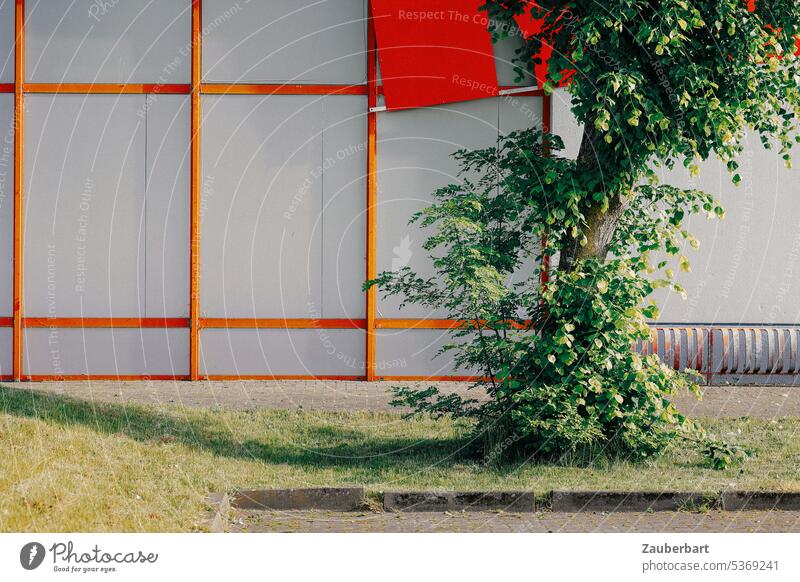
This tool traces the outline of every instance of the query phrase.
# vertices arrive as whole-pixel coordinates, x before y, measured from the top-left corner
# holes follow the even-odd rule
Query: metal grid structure
[[[377,298],[375,288],[365,293],[366,317],[362,319],[336,318],[203,318],[200,311],[200,262],[202,243],[200,233],[201,150],[202,128],[201,108],[203,95],[362,95],[367,97],[366,240],[366,279],[375,278],[377,247],[377,113],[369,110],[376,106],[382,89],[378,82],[376,44],[371,18],[367,25],[367,83],[354,85],[301,84],[205,83],[202,79],[202,0],[191,0],[191,82],[187,84],[124,83],[42,83],[25,81],[25,0],[15,0],[14,83],[0,84],[0,93],[14,93],[14,181],[13,318],[0,318],[0,326],[13,328],[13,356],[12,375],[2,376],[3,380],[26,381],[62,380],[203,380],[253,379],[408,380],[467,380],[470,376],[382,376],[376,372],[376,329],[412,329],[447,330],[458,324],[454,321],[430,319],[381,319],[376,317]],[[23,248],[25,221],[24,162],[25,95],[46,94],[110,95],[137,94],[191,95],[190,210],[190,278],[189,317],[174,318],[120,317],[27,317],[23,303]],[[344,376],[314,375],[204,375],[199,371],[200,332],[204,329],[365,329],[366,351],[365,374]],[[58,375],[24,374],[23,369],[23,330],[34,328],[84,329],[189,329],[189,373],[185,375],[62,374]],[[538,89],[517,95],[542,97],[543,103],[543,125],[546,132],[550,124],[550,98]]]
[[[366,97],[366,232],[366,279],[373,279],[377,274],[378,152],[376,107],[382,92],[378,77],[376,44],[371,20],[367,24],[366,84],[291,84],[209,83],[203,81],[202,60],[203,29],[201,0],[191,0],[191,56],[190,83],[179,84],[129,83],[51,83],[25,81],[25,0],[14,0],[14,83],[0,83],[0,93],[14,94],[13,265],[13,316],[0,318],[0,328],[12,329],[12,373],[0,379],[33,381],[42,380],[111,379],[118,380],[151,379],[199,380],[256,379],[438,380],[469,380],[471,376],[383,375],[376,367],[376,338],[380,330],[449,330],[458,325],[457,321],[427,318],[378,318],[376,289],[364,293],[364,318],[236,318],[202,317],[200,304],[201,220],[201,164],[202,104],[204,95],[354,95]],[[24,154],[25,96],[38,94],[117,95],[190,95],[190,143],[189,206],[190,216],[188,317],[53,317],[27,316],[23,303],[23,247],[25,227]],[[23,366],[24,330],[40,328],[77,329],[188,329],[188,374],[175,375],[65,374],[56,375],[26,374]],[[242,330],[363,330],[366,343],[363,375],[204,375],[200,368],[200,335],[203,329]],[[702,374],[708,382],[772,376],[795,377],[800,373],[800,338],[798,328],[784,327],[679,326],[654,327],[652,341],[636,347],[646,353],[656,353],[672,368],[690,368]],[[518,95],[542,98],[542,128],[548,132],[552,123],[552,99],[536,89]],[[547,284],[546,267],[541,282]]]

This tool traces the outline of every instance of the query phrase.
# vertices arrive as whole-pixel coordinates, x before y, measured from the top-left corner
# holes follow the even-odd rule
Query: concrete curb
[[[800,492],[748,491],[727,491],[720,494],[670,491],[565,491],[552,491],[549,508],[555,513],[684,511],[711,509],[727,511],[758,510],[775,510],[800,511]],[[258,510],[316,510],[349,511],[363,509],[367,504],[364,487],[332,487],[327,488],[239,490],[230,497],[224,493],[209,494],[208,501],[213,507],[206,524],[212,532],[224,531],[231,509]],[[388,491],[383,494],[383,509],[390,511],[413,512],[480,511],[535,512],[549,509],[546,502],[537,502],[533,492],[514,491]]]
[[[443,511],[476,511],[499,510],[514,512],[535,512],[535,497],[532,492],[510,491],[464,492],[453,491],[445,492],[421,491],[413,492],[403,491],[386,491],[384,495],[384,509],[391,511],[412,511],[416,512]]]
[[[800,493],[796,492],[743,491],[727,491],[722,493],[722,508],[727,511],[756,510],[777,510],[796,511],[800,510]]]
[[[231,506],[229,497],[227,493],[210,493],[207,497],[207,501],[212,507],[207,520],[206,525],[211,533],[221,533],[225,531],[225,527],[229,517]]]
[[[719,507],[719,497],[700,493],[686,492],[604,491],[553,491],[552,496],[552,512],[574,513],[595,511],[612,512],[673,511],[704,507]]]
[[[230,504],[237,509],[262,510],[266,509],[283,510],[304,510],[315,509],[341,511],[354,511],[365,505],[364,487],[330,487],[328,488],[277,489],[264,489],[240,490],[235,493]]]

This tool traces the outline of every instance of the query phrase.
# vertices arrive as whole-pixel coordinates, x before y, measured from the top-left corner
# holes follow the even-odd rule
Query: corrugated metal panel
[[[189,52],[190,48],[191,0],[174,0],[163,2],[143,0],[130,0],[111,2],[92,0],[27,0],[25,17],[26,81],[33,82],[133,83],[187,83],[190,77]]]
[[[314,375],[359,376],[364,374],[365,344],[363,331],[357,330],[312,329],[302,330],[232,330],[204,329],[200,337],[200,374],[232,376]]]
[[[25,314],[29,316],[54,316],[137,317],[144,311],[145,121],[136,114],[144,106],[144,95],[111,96],[105,95],[31,95],[26,98],[25,183],[26,204],[24,291]]]
[[[0,317],[11,317],[13,308],[13,240],[14,182],[14,140],[13,129],[14,95],[2,94],[0,98]]]
[[[733,328],[714,329],[714,360],[713,365],[714,373],[720,375],[741,375],[745,376],[756,375],[793,375],[800,374],[800,328],[771,327],[767,328]]]
[[[25,374],[38,375],[109,374],[184,375],[188,369],[188,330],[182,329],[46,329],[27,329],[24,334],[25,356],[23,364]]]
[[[189,96],[147,96],[147,127],[146,142],[147,164],[146,207],[146,270],[145,274],[146,304],[145,317],[173,317],[188,316],[190,266],[189,261],[189,174],[190,168],[189,147],[190,139]]]
[[[203,0],[203,25],[205,30],[203,54],[203,74],[205,82],[275,83],[280,82],[332,84],[354,84],[366,82],[366,53],[367,13],[365,0],[271,0],[267,2],[236,2],[232,0]]]
[[[696,327],[657,327],[652,329],[652,339],[646,342],[639,341],[636,347],[637,351],[645,355],[656,354],[667,365],[677,370],[691,370],[702,372],[707,371],[707,361],[709,350],[709,333],[707,329]]]

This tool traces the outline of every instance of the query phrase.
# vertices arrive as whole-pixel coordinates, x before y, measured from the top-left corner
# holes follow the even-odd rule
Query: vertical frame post
[[[191,215],[190,238],[190,319],[189,323],[190,349],[189,375],[191,380],[199,380],[199,362],[198,358],[199,344],[200,300],[200,139],[201,113],[201,84],[202,72],[201,65],[202,31],[202,0],[192,0],[192,36],[191,65],[191,130],[190,211]]]
[[[377,113],[368,110],[377,106],[378,89],[377,84],[377,60],[376,43],[371,7],[368,11],[367,73],[368,91],[368,105],[367,169],[366,260],[366,276],[368,281],[376,278],[376,231],[377,223],[376,219],[377,205],[377,145],[376,141],[377,125]],[[376,290],[374,286],[366,292],[366,354],[365,363],[366,381],[372,381],[376,380],[376,343],[375,330],[376,308]]]
[[[23,90],[24,74],[24,0],[16,0],[15,5],[15,91],[14,114],[14,197],[13,223],[14,235],[13,264],[13,346],[12,373],[14,381],[20,381],[22,377],[23,349],[23,273],[24,209],[24,166],[23,162],[24,96]]]
[[[552,131],[552,96],[545,93],[542,98],[542,131],[543,135],[549,135]],[[542,255],[542,268],[540,278],[540,282],[543,290],[545,290],[549,281],[550,277],[549,273],[550,269],[550,257],[546,255]],[[547,244],[547,235],[542,235],[541,244],[543,250]],[[544,154],[550,154],[546,148]]]

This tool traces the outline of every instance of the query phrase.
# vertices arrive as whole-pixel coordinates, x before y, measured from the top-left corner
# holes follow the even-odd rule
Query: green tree
[[[450,414],[474,418],[488,454],[556,456],[577,451],[604,452],[641,458],[657,453],[678,435],[698,440],[702,429],[679,413],[669,401],[677,389],[698,390],[693,378],[665,367],[655,355],[641,356],[630,348],[638,341],[649,339],[648,320],[658,317],[658,307],[647,297],[659,286],[682,292],[664,255],[678,256],[679,267],[688,270],[688,259],[679,253],[683,243],[699,244],[684,227],[685,218],[694,213],[722,216],[723,210],[710,194],[658,183],[655,168],[681,163],[696,173],[700,162],[716,154],[728,167],[737,183],[737,160],[746,131],[758,132],[765,147],[776,147],[789,164],[800,104],[800,61],[791,52],[800,21],[800,5],[794,0],[759,0],[757,12],[750,12],[744,0],[616,0],[605,4],[595,0],[553,1],[489,0],[486,5],[496,39],[515,29],[513,16],[527,10],[544,21],[542,35],[528,40],[518,54],[518,71],[532,70],[543,41],[555,47],[549,66],[553,84],[561,82],[563,71],[575,69],[567,88],[574,101],[573,113],[585,127],[577,160],[561,158],[562,141],[533,129],[504,136],[496,147],[455,153],[462,169],[460,182],[436,191],[434,203],[412,219],[435,231],[425,243],[437,274],[425,280],[408,268],[369,281],[406,302],[442,308],[464,322],[446,348],[463,367],[480,370],[488,401],[440,394],[435,388],[397,390],[397,403],[411,405],[417,413]],[[555,265],[545,287],[526,267],[547,258]]]

